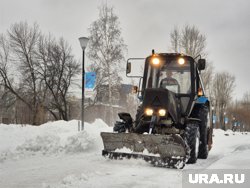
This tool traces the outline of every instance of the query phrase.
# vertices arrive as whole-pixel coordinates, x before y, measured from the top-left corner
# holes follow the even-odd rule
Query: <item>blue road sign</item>
[[[94,72],[86,72],[85,76],[86,76],[85,88],[88,89],[94,89],[96,80],[96,73]]]
[[[224,119],[225,124],[228,124],[229,120],[226,116]]]

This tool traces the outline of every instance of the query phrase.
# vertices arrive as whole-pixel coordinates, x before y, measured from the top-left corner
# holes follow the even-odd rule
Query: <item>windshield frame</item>
[[[172,59],[176,59],[181,57],[188,60],[190,64],[191,83],[191,92],[188,94],[175,94],[176,97],[181,99],[183,97],[187,97],[190,99],[189,101],[186,109],[185,112],[181,112],[186,116],[189,116],[190,114],[190,110],[194,104],[194,102],[196,95],[197,79],[198,79],[196,75],[197,75],[197,69],[195,60],[190,56],[188,56],[181,54],[171,53],[173,54],[165,53],[160,53],[159,55],[163,60],[164,58],[166,62],[172,60]],[[145,93],[145,90],[147,90],[147,80],[149,75],[148,75],[150,67],[150,60],[152,57],[153,56],[148,56],[145,61],[144,71],[143,78],[143,82],[141,86],[141,94],[139,97],[142,102],[144,97]]]
[[[185,84],[181,80],[181,76],[179,79],[179,80],[173,77],[168,77],[175,79],[178,83],[179,88],[180,86],[179,92],[175,92],[173,93],[180,94],[189,94],[191,93],[193,88],[192,85],[191,78],[192,80],[192,72],[191,74],[192,68],[192,64],[187,58],[186,60],[186,64],[187,65],[183,66],[177,64],[177,60],[178,58],[174,57],[176,58],[169,58],[164,61],[162,61],[162,66],[160,67],[155,67],[148,63],[148,68],[147,66],[145,70],[146,78],[146,83],[144,84],[144,88],[163,88],[161,87],[160,86],[160,82],[165,78],[167,78],[167,76],[162,76],[163,74],[167,75],[167,71],[170,71],[176,73],[174,74],[179,73],[179,77],[183,74],[187,73],[186,75],[188,79],[188,90],[187,88],[185,93],[181,91],[186,90],[183,88]],[[182,85],[179,84],[182,82]]]

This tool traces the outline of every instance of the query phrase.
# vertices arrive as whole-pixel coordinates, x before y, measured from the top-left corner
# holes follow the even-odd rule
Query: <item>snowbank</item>
[[[0,162],[9,159],[16,159],[30,155],[41,154],[45,155],[58,154],[63,152],[66,153],[71,153],[71,154],[83,152],[99,147],[100,143],[100,135],[99,137],[101,131],[110,131],[110,127],[109,127],[101,120],[97,120],[92,124],[85,123],[85,131],[78,132],[78,120],[73,120],[68,122],[64,121],[49,122],[40,126],[34,126],[28,125],[24,126],[20,125],[0,125]]]
[[[104,131],[108,132],[112,132],[112,127],[108,127],[103,121],[97,120],[92,124],[85,123],[84,131],[78,133],[78,121],[75,120],[67,122],[63,121],[50,122],[38,127],[31,126],[11,125],[0,125],[0,161],[0,187],[17,188],[21,187],[30,188],[36,187],[43,188],[102,187],[142,187],[146,188],[153,187],[173,187],[177,188],[182,187],[182,170],[179,170],[154,167],[142,160],[112,160],[106,159],[100,154],[103,147],[100,132]],[[199,159],[196,164],[186,165],[185,169],[250,169],[250,161],[249,157],[250,153],[250,134],[244,134],[237,132],[218,130],[214,130],[214,144],[207,160],[203,160]]]

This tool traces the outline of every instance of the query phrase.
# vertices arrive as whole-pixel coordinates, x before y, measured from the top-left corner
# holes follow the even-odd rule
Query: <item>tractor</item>
[[[118,114],[120,121],[117,121],[114,126],[114,132],[102,132],[101,135],[103,141],[104,147],[102,155],[113,159],[132,158],[141,158],[157,166],[176,168],[183,168],[186,163],[196,163],[197,158],[206,159],[212,146],[212,134],[213,130],[210,121],[210,102],[205,93],[201,75],[201,71],[205,69],[206,61],[199,56],[195,58],[190,56],[178,53],[156,53],[152,49],[152,54],[145,59],[144,70],[143,75],[140,79],[139,86],[134,86],[133,90],[138,96],[140,103],[138,106],[136,115],[133,119],[130,114],[126,112],[122,112]],[[127,70],[126,68],[127,77],[131,72],[132,66],[131,61],[139,59],[137,58],[130,58],[127,62]]]

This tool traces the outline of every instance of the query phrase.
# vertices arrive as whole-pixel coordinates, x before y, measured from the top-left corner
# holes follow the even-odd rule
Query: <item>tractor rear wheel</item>
[[[207,106],[203,105],[199,110],[198,114],[197,114],[199,119],[201,120],[200,125],[200,142],[199,153],[198,158],[203,159],[207,159],[209,150],[208,145],[208,133],[209,133],[207,124],[208,122],[208,110]]]
[[[199,124],[198,122],[195,122],[187,124],[185,132],[186,136],[187,143],[190,149],[190,155],[189,159],[187,163],[191,164],[196,163],[198,157],[199,149],[200,139]]]
[[[209,147],[208,143],[209,139],[209,134],[208,117],[209,113],[207,112],[209,111],[207,105],[203,104],[200,104],[195,106],[193,111],[191,115],[191,117],[196,118],[200,120],[199,125],[200,136],[200,140],[199,153],[198,158],[205,159],[208,157]]]

